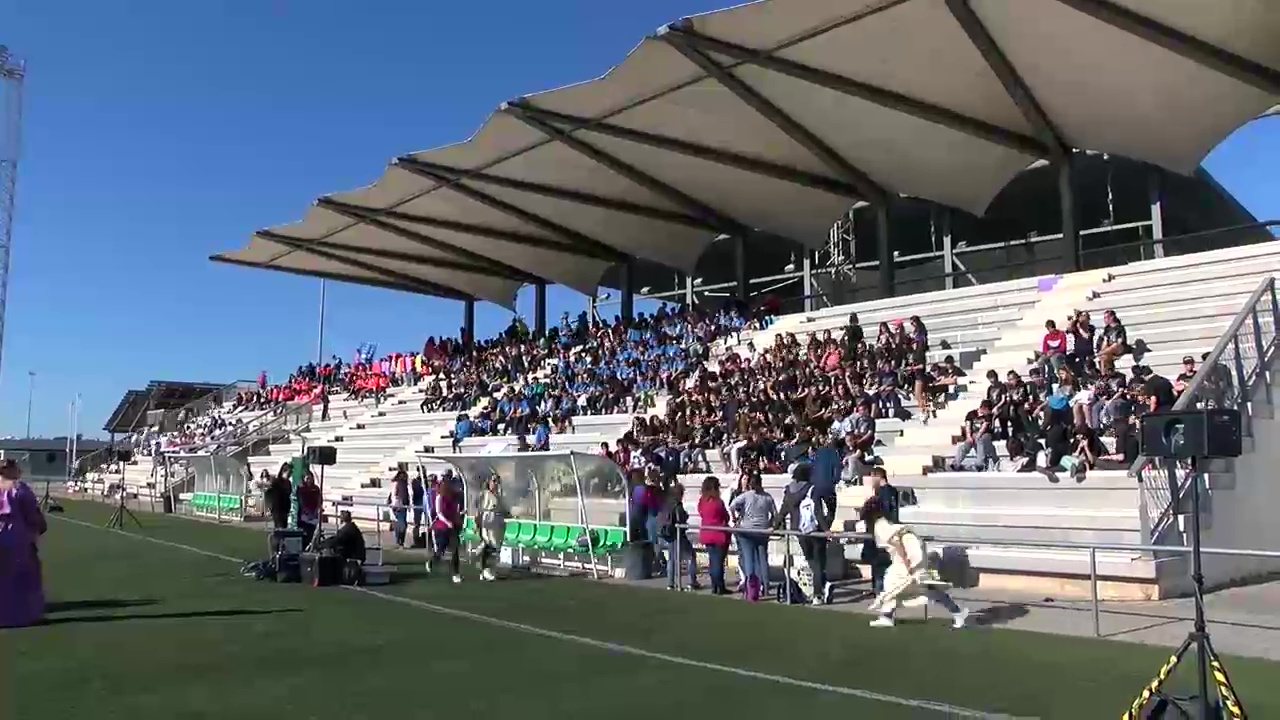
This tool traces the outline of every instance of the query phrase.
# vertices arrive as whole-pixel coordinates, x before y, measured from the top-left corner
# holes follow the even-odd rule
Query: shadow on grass
[[[42,625],[83,624],[102,623],[123,621],[221,618],[296,613],[303,611],[297,608],[286,608],[269,610],[237,609],[148,614],[131,614],[101,615],[49,618]]]
[[[119,609],[152,605],[156,604],[157,600],[146,598],[129,599],[109,598],[95,599],[64,601],[52,601],[46,603],[46,612],[51,614],[70,611],[101,610]]]

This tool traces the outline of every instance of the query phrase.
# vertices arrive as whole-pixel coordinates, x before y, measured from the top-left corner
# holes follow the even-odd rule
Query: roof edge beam
[[[849,183],[842,180],[708,146],[671,137],[634,129],[608,122],[558,112],[541,108],[523,102],[515,106],[528,115],[549,124],[570,126],[565,132],[583,130],[679,154],[774,179],[856,200],[866,199],[861,190]]]
[[[669,184],[660,180],[581,139],[573,136],[571,132],[550,123],[527,110],[533,107],[524,101],[503,103],[501,109],[553,140],[561,143],[582,155],[641,187],[685,208],[697,216],[714,225],[719,232],[736,236],[744,236],[751,233],[751,228],[725,215]]]
[[[1063,4],[1094,19],[1163,48],[1186,59],[1269,94],[1280,95],[1280,71],[1254,61],[1106,0],[1057,0]]]
[[[476,234],[520,245],[539,248],[611,262],[620,262],[628,257],[625,253],[599,240],[464,184],[454,182],[447,176],[419,168],[411,172],[439,183],[443,187],[491,209],[541,229],[560,238],[559,241],[527,234],[486,228],[456,221],[444,220],[395,211],[398,219]]]
[[[662,29],[666,34],[678,34],[682,40],[704,51],[722,55],[812,84],[926,121],[942,127],[1034,157],[1050,157],[1050,148],[1036,138],[909,96],[801,63],[774,56],[767,52],[739,45],[705,35],[693,30],[693,23],[687,19]]]
[[[620,213],[715,232],[715,228],[697,218],[681,213],[565,188],[500,176],[478,170],[466,170],[409,157],[400,157],[393,164],[409,172],[435,180],[435,176],[418,173],[419,169],[447,177],[454,182],[474,181],[550,198],[599,208]]]
[[[816,158],[837,175],[858,189],[862,199],[877,205],[886,203],[891,195],[886,189],[846,159],[808,128],[788,114],[748,83],[687,42],[678,33],[660,32],[659,36],[694,65]]]
[[[474,299],[468,294],[450,287],[422,279],[391,269],[385,268],[353,258],[347,257],[315,247],[310,246],[306,240],[298,239],[272,232],[270,238],[263,238],[290,248],[295,251],[313,255],[330,261],[365,271],[397,284],[408,287],[417,287],[420,294],[425,294],[462,299]]]
[[[945,0],[948,10],[1003,87],[1006,93],[1038,137],[1050,150],[1049,159],[1058,163],[1070,153],[1070,148],[1030,89],[967,0]]]
[[[523,270],[464,248],[459,247],[427,235],[386,222],[378,217],[389,211],[346,203],[323,197],[316,201],[316,206],[422,246],[465,260],[442,260],[440,267],[478,274],[529,283],[538,282],[540,278]]]
[[[383,281],[347,276],[336,273],[303,270],[283,267],[226,257],[218,255],[211,255],[208,259],[213,262],[237,266],[271,271],[303,277],[316,278],[399,291],[419,295],[430,294],[447,299],[460,300],[467,300],[471,298],[455,291],[445,294],[426,293],[422,288],[391,281]]]
[[[539,277],[523,272],[513,274],[500,273],[487,266],[479,266],[449,258],[431,258],[400,251],[377,248],[354,246],[322,240],[306,240],[305,243],[309,246],[337,253],[349,253],[374,258],[417,265],[430,268],[472,274],[524,283],[532,283],[543,282]],[[274,242],[286,242],[296,240],[288,236],[281,237],[272,231],[258,231],[259,236]]]

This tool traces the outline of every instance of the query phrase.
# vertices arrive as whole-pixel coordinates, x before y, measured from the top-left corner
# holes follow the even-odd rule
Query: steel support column
[[[747,250],[745,237],[737,236],[732,239],[734,246],[734,256],[735,278],[736,285],[735,292],[736,299],[746,302],[749,298],[749,292],[747,272]]]
[[[694,286],[693,282],[694,278],[691,274],[685,274],[684,278],[685,298],[685,304],[687,308],[691,308],[694,303]]]
[[[803,254],[802,271],[802,284],[804,297],[802,305],[804,312],[812,312],[816,306],[814,295],[814,283],[812,263],[813,251],[806,249]]]
[[[890,220],[889,206],[884,204],[874,206],[878,260],[878,283],[882,298],[895,296],[895,259],[891,247]]]
[[[1062,236],[1060,240],[1060,250],[1063,272],[1074,272],[1080,269],[1080,241],[1075,193],[1075,182],[1074,161],[1069,154],[1056,164],[1062,226]]]
[[[546,298],[547,287],[545,282],[539,282],[534,285],[534,328],[535,337],[541,338],[546,336],[547,329],[547,296]]]
[[[475,300],[464,300],[463,313],[462,338],[464,346],[464,350],[469,353],[474,350],[475,344]]]
[[[626,261],[621,265],[620,272],[621,285],[620,292],[620,313],[623,320],[630,320],[634,318],[634,279],[633,267],[631,261]]]
[[[1153,245],[1153,252],[1154,258],[1164,258],[1164,246],[1162,241],[1164,236],[1163,223],[1163,185],[1160,171],[1155,168],[1151,168],[1148,173],[1148,187]]]

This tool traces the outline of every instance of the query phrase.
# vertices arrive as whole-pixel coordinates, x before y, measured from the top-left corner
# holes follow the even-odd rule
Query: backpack
[[[813,498],[813,489],[812,484],[808,489],[803,499],[801,499],[798,505],[798,530],[803,533],[810,533],[817,532],[819,528],[816,512],[816,504]]]
[[[676,516],[678,505],[673,502],[669,507],[665,509],[659,519],[658,535],[661,540],[668,542],[673,542],[676,538]]]

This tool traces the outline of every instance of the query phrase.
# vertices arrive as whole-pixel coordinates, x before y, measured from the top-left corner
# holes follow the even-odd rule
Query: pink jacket
[[[718,497],[701,497],[698,502],[697,509],[701,525],[710,526],[727,527],[730,523],[730,518],[728,510],[722,499]],[[701,530],[699,539],[705,545],[719,545],[723,546],[729,544],[729,532],[717,530]]]

